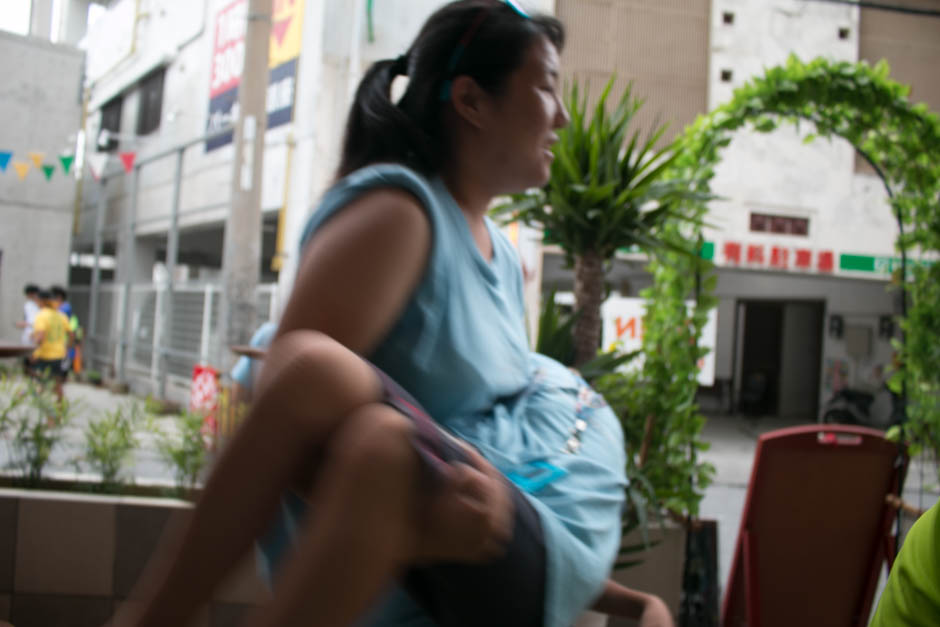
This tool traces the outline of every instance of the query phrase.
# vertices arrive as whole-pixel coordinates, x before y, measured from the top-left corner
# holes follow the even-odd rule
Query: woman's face
[[[560,64],[558,52],[547,38],[539,37],[529,48],[522,66],[509,76],[501,93],[493,98],[485,127],[485,155],[491,165],[497,193],[512,193],[543,185],[549,180],[553,156],[551,148],[558,138],[556,130],[568,124],[570,118],[558,95]]]

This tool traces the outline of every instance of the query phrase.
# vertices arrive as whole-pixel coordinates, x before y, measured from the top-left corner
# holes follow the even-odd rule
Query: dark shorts
[[[511,483],[507,481],[514,502],[515,520],[513,534],[504,555],[495,561],[480,564],[446,563],[411,568],[403,574],[400,583],[411,599],[441,627],[539,627],[543,624],[546,572],[546,554],[540,518],[526,497]],[[442,465],[469,461],[460,444],[444,433],[422,408],[419,403],[384,373],[375,369],[384,386],[384,402],[412,420],[415,425],[415,448],[422,460],[429,490],[439,489]],[[281,513],[258,543],[270,578],[290,549],[296,523],[307,514],[307,502],[290,490],[281,504]],[[387,620],[378,619],[380,624],[388,624]]]
[[[514,532],[506,552],[500,559],[484,564],[446,563],[411,569],[404,575],[403,584],[409,595],[442,627],[487,626],[540,627],[543,622],[546,570],[544,538],[539,517],[529,501],[513,483],[507,481],[513,500],[515,512]],[[461,447],[440,429],[415,399],[383,372],[375,368],[384,388],[384,402],[410,418],[416,425],[416,449],[425,462],[432,477],[441,464],[469,461]]]
[[[45,379],[64,379],[65,373],[61,359],[57,360],[37,360],[31,363],[31,370],[35,376]]]

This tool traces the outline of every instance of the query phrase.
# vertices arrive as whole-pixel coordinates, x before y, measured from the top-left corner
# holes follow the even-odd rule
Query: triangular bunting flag
[[[27,154],[37,169],[40,169],[42,166],[42,162],[44,157],[44,153],[40,152],[31,152]]]
[[[6,151],[0,151],[0,171],[6,171],[9,163],[12,156],[12,152]]]
[[[12,163],[14,167],[20,180],[24,180],[30,168],[30,164],[27,162],[22,162],[16,161]]]
[[[59,157],[62,167],[65,173],[68,174],[71,166],[74,160],[74,155],[63,155]]]
[[[51,178],[55,170],[55,166],[52,164],[43,164],[41,167],[45,175],[47,181],[51,180]]]
[[[92,175],[96,181],[100,180],[103,173],[109,157],[109,153],[103,153],[97,152],[89,154],[87,159]]]
[[[123,152],[119,155],[122,162],[126,173],[130,173],[133,168],[134,163],[136,155],[136,152]]]

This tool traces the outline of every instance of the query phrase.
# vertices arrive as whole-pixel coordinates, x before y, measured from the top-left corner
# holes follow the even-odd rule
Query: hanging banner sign
[[[6,151],[0,151],[0,170],[5,172],[7,168],[12,157],[12,152]]]
[[[53,174],[55,170],[55,164],[42,164],[41,168],[45,176],[47,181],[51,180]]]
[[[34,165],[38,169],[42,169],[42,162],[44,157],[44,153],[40,152],[29,152],[28,155]]]
[[[238,117],[238,89],[243,71],[248,0],[236,0],[219,11],[215,21],[213,50],[210,68],[210,97],[206,132],[211,134],[234,124]],[[302,22],[304,0],[273,0],[272,21],[269,49],[269,78],[266,98],[267,128],[273,128],[292,121],[297,63],[301,48]],[[228,132],[206,141],[207,152],[232,142],[232,132]]]

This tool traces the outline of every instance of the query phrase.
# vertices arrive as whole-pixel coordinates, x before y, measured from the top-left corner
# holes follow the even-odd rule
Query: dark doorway
[[[783,304],[772,302],[746,302],[744,306],[744,324],[739,407],[742,412],[749,415],[772,415],[777,413],[779,379],[781,360],[783,321]]]
[[[799,422],[813,422],[818,411],[823,331],[824,305],[823,301],[744,301],[738,303],[738,347],[736,351],[740,363],[737,369],[738,410],[749,415],[779,416]]]

